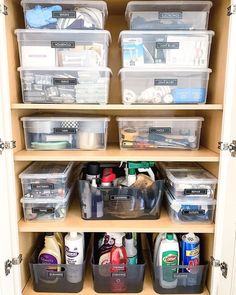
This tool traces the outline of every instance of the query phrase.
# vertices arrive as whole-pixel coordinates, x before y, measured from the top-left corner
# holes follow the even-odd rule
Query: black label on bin
[[[171,49],[179,49],[179,42],[156,42],[156,49],[168,50]]]
[[[168,20],[169,19],[182,19],[183,17],[183,13],[181,12],[159,12],[159,19],[164,19]]]
[[[201,215],[205,215],[206,213],[204,209],[188,209],[190,210],[186,209],[184,209],[180,212],[182,212],[182,215],[187,216],[194,216]]]
[[[56,85],[71,86],[77,85],[77,79],[75,78],[53,78],[53,85],[58,86]]]
[[[63,278],[64,276],[64,272],[52,271],[50,272],[48,272],[48,277],[51,278],[55,278],[53,277],[58,278]]]
[[[64,10],[60,11],[53,11],[52,13],[52,17],[55,18],[70,18],[75,19],[76,17],[76,11]]]
[[[55,213],[55,208],[51,207],[47,208],[43,207],[34,207],[36,208],[32,208],[32,213]]]
[[[125,200],[129,200],[133,197],[129,195],[112,195],[108,198],[112,201],[116,201],[123,200],[121,201]]]
[[[75,48],[75,41],[51,41],[51,48]]]
[[[157,86],[177,86],[178,84],[178,80],[176,79],[154,79],[154,85]]]
[[[207,189],[184,189],[184,195],[207,195]]]
[[[58,134],[62,135],[65,134],[63,135],[72,134],[76,134],[77,130],[76,128],[54,128],[54,134]]]
[[[171,134],[171,128],[169,127],[153,127],[149,128],[149,134]]]
[[[31,189],[38,190],[50,189],[54,189],[54,184],[48,183],[45,183],[41,184],[31,184]]]

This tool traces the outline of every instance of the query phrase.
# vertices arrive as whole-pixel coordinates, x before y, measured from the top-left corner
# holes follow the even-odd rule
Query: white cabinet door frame
[[[213,270],[211,295],[236,295],[236,213],[235,215],[236,207],[236,157],[232,157],[229,151],[223,151],[220,155],[220,162],[219,179],[217,203],[216,226],[214,245],[214,258],[227,264],[228,268],[227,278],[224,278],[219,267]],[[229,36],[228,45],[228,57],[226,75],[223,123],[222,130],[222,142],[229,143],[236,139],[236,45],[235,41],[236,31],[236,13],[230,16]],[[236,4],[236,0],[232,0],[232,4]]]
[[[5,276],[5,269],[4,265],[6,260],[18,257],[19,253],[18,227],[17,220],[15,181],[13,150],[5,150],[0,157],[0,216],[1,238],[0,270],[0,295],[20,295],[21,293],[20,266],[13,266],[9,275]],[[4,141],[12,141],[12,135],[11,116],[9,83],[8,66],[7,46],[5,26],[5,15],[0,13],[0,138]],[[3,5],[4,1],[0,0],[0,4]]]

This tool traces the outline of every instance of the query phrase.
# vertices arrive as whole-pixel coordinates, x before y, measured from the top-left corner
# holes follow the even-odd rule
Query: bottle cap
[[[116,175],[113,172],[112,168],[106,168],[105,170],[104,168],[103,175],[101,181],[104,182],[109,182],[109,183],[114,181],[116,179]]]
[[[54,236],[54,233],[52,232],[48,232],[47,231],[46,236]]]
[[[70,232],[70,237],[72,238],[76,238],[77,236],[77,232]]]
[[[126,233],[126,234],[125,238],[128,239],[132,239],[132,233]]]
[[[173,240],[174,238],[174,237],[172,233],[167,233],[166,237],[168,241],[169,240]]]
[[[100,164],[97,162],[91,162],[87,164],[86,170],[86,174],[91,175],[99,175],[100,173]]]

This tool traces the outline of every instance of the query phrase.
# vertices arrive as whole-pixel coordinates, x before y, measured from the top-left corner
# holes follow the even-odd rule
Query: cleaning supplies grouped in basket
[[[104,163],[90,162],[81,169],[81,174],[78,180],[78,186],[82,217],[85,219],[158,219],[160,216],[164,183],[162,179],[157,174],[157,170],[153,162],[130,162],[118,164],[114,163]]]

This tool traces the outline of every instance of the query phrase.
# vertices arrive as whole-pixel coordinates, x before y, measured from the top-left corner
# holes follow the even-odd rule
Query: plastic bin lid
[[[20,179],[43,179],[47,178],[49,179],[60,178],[64,178],[68,177],[73,165],[73,162],[66,163],[58,162],[36,162],[32,164],[22,172],[19,176]]]
[[[112,72],[110,68],[106,67],[88,67],[90,68],[82,67],[44,67],[46,68],[38,67],[19,67],[16,69],[20,72],[27,71],[38,71],[43,72],[47,71],[54,72],[64,72],[66,73],[67,71],[78,72],[109,72],[110,75],[112,75]]]
[[[64,116],[54,116],[51,114],[43,114],[39,116],[23,117],[22,116],[21,121],[25,122],[28,121],[33,121],[31,122],[40,121],[79,121],[85,122],[85,121],[89,122],[93,122],[100,121],[109,122],[111,118],[107,117],[88,117]]]
[[[217,182],[217,178],[216,178],[206,170],[199,167],[199,169],[194,169],[190,168],[184,169],[167,169],[166,171],[166,175],[169,180],[175,184],[189,184],[187,183],[196,184],[207,184],[211,183],[212,184],[216,184]]]
[[[181,121],[188,121],[186,122],[193,121],[191,122],[198,121],[204,121],[204,118],[202,117],[117,117],[116,120],[121,122],[126,121],[132,122],[139,121],[143,122],[146,121]]]
[[[127,19],[133,11],[134,12],[141,11],[139,12],[148,11],[154,11],[158,10],[158,7],[163,6],[166,12],[168,6],[170,6],[171,11],[177,7],[181,7],[179,8],[184,11],[188,9],[193,9],[192,11],[197,8],[193,7],[199,6],[201,7],[201,11],[209,11],[212,6],[212,2],[210,1],[160,1],[130,1],[127,5],[125,15]],[[193,8],[190,7],[192,6]],[[185,7],[187,8],[182,8]]]
[[[59,4],[64,5],[68,5],[72,4],[73,5],[77,5],[83,7],[89,7],[96,8],[102,11],[105,17],[106,16],[108,15],[108,11],[106,2],[104,1],[87,1],[69,0],[22,0],[20,5],[24,7],[27,4],[50,4],[55,5]]]
[[[134,67],[132,68],[124,68],[120,69],[119,74],[120,75],[124,73],[157,73],[162,72],[160,73],[166,72],[170,72],[174,74],[176,72],[180,73],[183,72],[203,73],[212,73],[212,70],[208,68],[209,69],[205,69],[187,68],[165,68],[158,68],[138,67]]]

